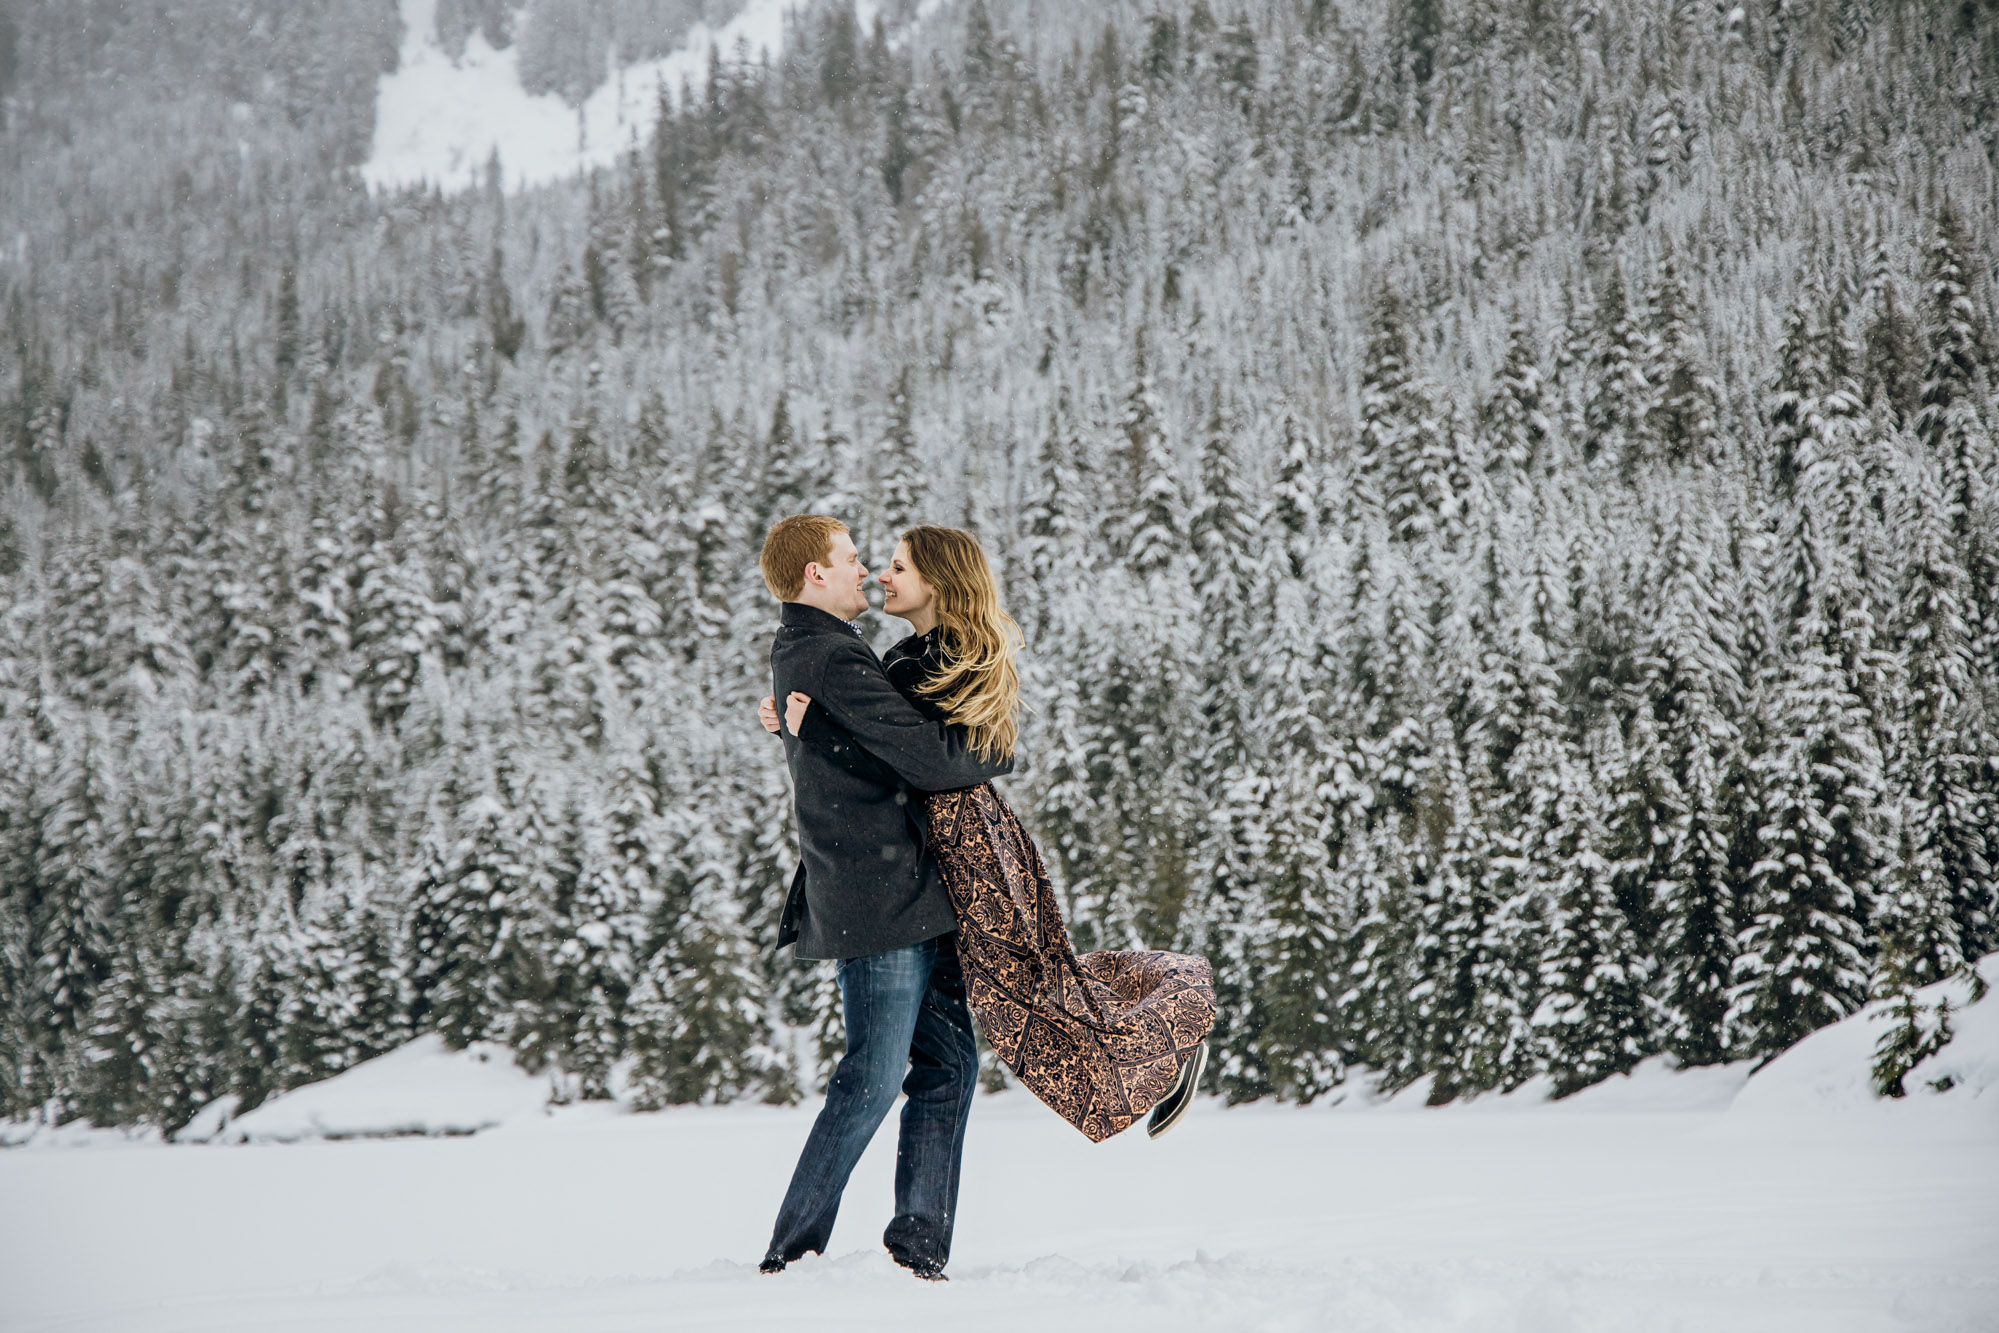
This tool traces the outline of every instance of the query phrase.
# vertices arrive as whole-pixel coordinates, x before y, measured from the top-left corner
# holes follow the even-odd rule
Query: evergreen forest
[[[973,0],[800,4],[780,54],[720,53],[615,167],[535,190],[366,190],[376,91],[402,40],[393,0],[3,0],[0,36],[0,1117],[175,1128],[225,1094],[245,1108],[426,1034],[504,1043],[561,1096],[661,1104],[811,1096],[842,1047],[833,972],[771,949],[796,847],[780,747],[756,723],[775,614],[755,563],[769,521],[807,508],[845,517],[872,562],[919,520],[971,527],[986,542],[1026,636],[1024,746],[1006,790],[1041,843],[1079,948],[1180,948],[1213,958],[1221,1004],[1211,1091],[1309,1102],[1359,1074],[1445,1102],[1545,1076],[1565,1095],[1662,1053],[1685,1066],[1763,1058],[1878,999],[1883,1093],[1950,1031],[1914,992],[1999,946],[1999,3],[1927,0]],[[440,4],[439,41],[518,42],[540,88],[587,96],[598,50],[636,59],[707,11],[660,0]]]

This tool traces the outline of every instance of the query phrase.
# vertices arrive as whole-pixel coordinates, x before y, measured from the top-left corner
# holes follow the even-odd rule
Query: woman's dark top
[[[939,701],[923,692],[922,686],[944,669],[947,660],[941,625],[925,634],[909,636],[892,647],[883,657],[883,667],[892,685],[924,716],[933,720],[948,720],[948,715]]]

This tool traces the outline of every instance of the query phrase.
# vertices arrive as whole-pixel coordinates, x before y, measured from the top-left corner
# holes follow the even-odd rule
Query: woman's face
[[[884,593],[883,609],[886,614],[906,619],[927,609],[933,602],[933,593],[915,568],[906,543],[899,543],[889,564],[877,577]]]

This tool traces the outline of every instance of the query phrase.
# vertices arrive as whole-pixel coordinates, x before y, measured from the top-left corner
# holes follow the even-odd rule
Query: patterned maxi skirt
[[[1213,1026],[1215,1001],[1210,964],[1198,956],[1152,951],[1073,953],[1042,857],[1011,809],[989,784],[924,797],[930,839],[959,922],[957,945],[971,1008],[1000,1059],[1037,1096],[1094,1142],[1104,1141],[1144,1116],[1165,1093]]]

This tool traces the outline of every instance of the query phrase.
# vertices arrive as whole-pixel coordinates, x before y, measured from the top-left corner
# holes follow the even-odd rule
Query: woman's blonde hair
[[[1015,660],[1023,639],[1018,624],[1001,608],[996,580],[976,537],[959,529],[920,525],[905,532],[902,538],[917,574],[933,593],[938,624],[943,633],[947,659],[942,671],[923,683],[923,692],[937,701],[952,721],[966,726],[970,750],[981,759],[1011,758],[1017,741],[1020,683]]]

